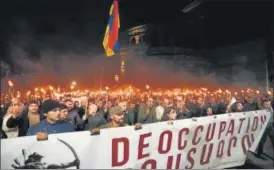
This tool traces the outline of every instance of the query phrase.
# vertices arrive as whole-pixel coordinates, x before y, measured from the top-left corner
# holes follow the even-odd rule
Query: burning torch
[[[27,95],[27,101],[29,101],[29,97],[31,93],[31,91],[28,91],[26,95]]]
[[[108,106],[108,101],[109,91],[109,87],[106,86],[105,88],[106,92],[106,106],[104,111],[107,112],[107,106],[108,108],[107,104]]]
[[[150,96],[150,86],[148,85],[146,85],[147,95],[148,100]]]
[[[13,86],[14,86],[12,82],[12,81],[9,80],[8,83],[9,89],[8,90],[11,98],[13,98],[14,94],[14,90]]]

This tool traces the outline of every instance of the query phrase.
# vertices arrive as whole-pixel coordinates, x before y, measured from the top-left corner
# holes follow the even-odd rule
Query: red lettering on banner
[[[168,156],[167,166],[166,169],[173,169],[172,166],[173,160],[173,156]]]
[[[243,122],[245,119],[246,118],[241,118],[239,119],[240,123],[238,131],[238,134],[240,134]]]
[[[165,154],[169,152],[171,148],[172,138],[172,132],[169,130],[165,130],[167,131],[163,131],[160,136],[159,141],[158,150],[159,154]],[[166,149],[163,149],[164,137],[165,136],[167,136],[167,144]]]
[[[229,125],[228,130],[225,136],[227,136],[229,134],[232,136],[234,134],[234,130],[235,120],[231,119]]]
[[[250,129],[250,118],[248,118],[248,122],[246,130],[246,132],[247,134]]]
[[[250,137],[247,133],[247,135],[244,135],[241,142],[242,146],[243,153],[246,154],[248,149],[251,145],[252,143],[250,139]],[[245,143],[246,141],[248,146],[245,145]]]
[[[192,144],[195,145],[196,145],[200,142],[201,138],[200,136],[198,140],[198,142],[196,139],[198,135],[198,131],[199,129],[202,133],[203,129],[203,125],[198,125],[200,126],[196,127],[193,138],[192,139]]]
[[[183,133],[184,131],[187,136],[189,133],[189,128],[184,128],[180,130],[178,136],[178,148],[179,150],[183,150],[187,145],[187,140],[184,140],[184,144],[182,145],[183,136],[182,138]]]
[[[140,135],[139,143],[138,148],[138,160],[146,157],[149,157],[149,153],[145,154],[143,153],[143,149],[148,147],[149,145],[149,143],[144,143],[145,138],[149,137],[153,134],[151,133],[152,132]]]
[[[181,158],[181,154],[177,154],[176,158],[175,169],[179,169],[180,167]],[[167,168],[165,169],[174,169],[172,168],[173,162],[173,160],[174,156],[170,156],[168,157]]]
[[[181,160],[181,154],[177,154],[176,161],[175,169],[179,169],[180,168]]]
[[[209,142],[213,139],[215,131],[216,125],[216,123],[213,123],[213,128],[212,126],[211,128],[212,124],[209,124],[206,135],[206,140],[205,138],[206,142]]]
[[[208,150],[206,160],[205,157],[207,149],[207,146],[209,145],[205,144],[203,145],[201,159],[200,158],[200,163],[201,165],[208,164],[210,160],[212,153],[213,148],[213,144],[212,142],[209,146],[209,149]]]
[[[255,115],[252,126],[252,131],[256,131],[258,127],[258,117],[256,116]]]
[[[266,115],[261,115],[261,129],[266,121]]]
[[[254,138],[254,134],[252,132],[251,137],[251,143],[253,143],[255,139]]]
[[[190,164],[190,166],[185,166],[185,169],[192,169],[194,165],[194,159],[192,158],[192,154],[195,154],[196,152],[196,148],[191,148],[187,154],[187,159]]]
[[[220,126],[218,138],[219,140],[221,136],[222,131],[223,132],[224,132],[226,125],[226,121],[221,121]]]
[[[215,157],[220,158],[224,155],[224,145],[225,141],[223,140],[221,140],[218,145],[217,154],[218,155]]]
[[[236,145],[237,143],[237,137],[233,136],[235,137],[232,137],[229,141],[228,149],[227,154],[229,158],[231,156],[231,152],[232,146],[234,147],[238,146]]]
[[[116,138],[112,139],[112,167],[115,167],[124,165],[128,162],[129,158],[129,140],[127,138],[123,137],[124,138]],[[119,162],[118,160],[119,154],[118,145],[119,143],[123,143],[123,148],[124,146],[123,151],[124,151],[123,153],[123,157],[122,161]]]
[[[157,169],[157,165],[156,167],[157,163],[156,160],[152,159],[150,159],[146,161],[142,164],[141,169],[147,169],[147,166],[150,165],[150,169]]]

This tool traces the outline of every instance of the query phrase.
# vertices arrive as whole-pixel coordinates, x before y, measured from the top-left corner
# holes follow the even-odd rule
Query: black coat
[[[26,136],[27,133],[29,128],[29,124],[28,111],[23,111],[19,116],[15,118],[11,117],[7,120],[7,127],[9,128],[13,128],[18,127],[19,131],[18,135],[19,137],[22,136]],[[42,114],[38,114],[40,115],[40,121],[44,119],[44,116]]]

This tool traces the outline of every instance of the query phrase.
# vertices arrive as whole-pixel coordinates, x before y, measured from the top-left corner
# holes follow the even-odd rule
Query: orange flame
[[[13,87],[13,85],[12,81],[9,80],[8,83],[9,86],[12,87]]]

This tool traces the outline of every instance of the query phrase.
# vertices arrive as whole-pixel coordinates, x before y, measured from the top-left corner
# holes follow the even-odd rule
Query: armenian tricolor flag
[[[112,5],[110,9],[109,16],[110,16],[103,41],[103,46],[105,50],[107,58],[108,57],[115,55],[116,52],[118,52],[118,48],[119,44],[118,42],[120,23],[119,13],[118,4],[118,0],[114,0]]]

